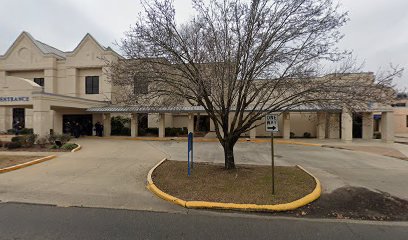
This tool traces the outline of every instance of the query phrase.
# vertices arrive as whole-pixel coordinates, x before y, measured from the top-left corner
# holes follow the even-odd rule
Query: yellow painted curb
[[[5,168],[0,169],[0,173],[10,172],[11,171],[19,169],[30,166],[36,164],[52,159],[56,157],[56,155],[52,155],[48,156],[38,159],[24,163],[12,166]]]
[[[74,144],[79,145],[77,147],[71,150],[71,152],[76,152],[80,150],[82,148],[81,145],[77,144],[77,143]]]
[[[270,205],[247,204],[227,203],[214,202],[198,201],[187,201],[179,199],[164,192],[159,189],[154,183],[151,176],[154,170],[165,161],[168,159],[164,158],[150,170],[147,176],[148,189],[159,197],[165,200],[187,208],[196,208],[219,209],[230,210],[253,211],[284,211],[293,210],[306,205],[312,202],[320,197],[321,193],[321,185],[319,180],[313,175],[302,167],[298,165],[297,166],[315,179],[316,185],[315,189],[309,194],[299,199],[289,203]]]

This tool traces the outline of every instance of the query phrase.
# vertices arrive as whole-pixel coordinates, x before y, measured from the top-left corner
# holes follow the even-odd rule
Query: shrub
[[[130,122],[130,118],[128,118],[120,116],[116,116],[111,118],[111,135],[125,135],[130,136],[130,130],[128,126],[129,126]]]
[[[20,148],[22,146],[21,142],[9,142],[4,146],[7,147],[9,149],[13,149]]]
[[[49,148],[52,149],[58,149],[60,148],[56,145],[53,145]]]
[[[48,142],[55,145],[56,141],[60,141],[62,145],[63,145],[68,142],[71,138],[72,137],[68,134],[50,134],[46,136],[48,137],[47,138]]]
[[[60,134],[59,139],[60,140],[62,144],[64,144],[71,140],[71,136],[68,134]]]
[[[37,144],[42,148],[46,147],[45,146],[48,142],[47,138],[45,137],[41,137],[37,139],[36,144]]]
[[[375,139],[381,139],[382,137],[381,132],[374,132],[373,137]]]
[[[128,136],[132,135],[131,134],[131,129],[127,127],[123,127],[121,130],[121,135]]]
[[[16,130],[14,129],[8,129],[7,132],[7,134],[11,134],[12,135],[16,134]]]
[[[78,148],[78,145],[73,143],[68,143],[64,144],[61,148],[62,149],[68,150],[72,150],[76,148],[77,146]]]
[[[11,142],[20,142],[21,143],[25,141],[23,136],[16,136],[11,138]]]
[[[19,133],[20,134],[24,135],[27,134],[33,134],[33,129],[31,128],[24,128],[20,130]]]
[[[311,133],[307,132],[306,131],[303,135],[304,138],[310,138],[311,137]]]
[[[27,134],[29,135],[25,135],[25,139],[24,146],[27,147],[32,147],[36,141],[38,137],[38,134]]]

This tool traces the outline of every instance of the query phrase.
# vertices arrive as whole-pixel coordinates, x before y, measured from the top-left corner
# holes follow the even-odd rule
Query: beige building
[[[398,134],[408,134],[408,97],[404,97],[396,100],[393,105],[394,112],[395,118],[395,124],[394,122],[395,128],[395,133]]]
[[[36,134],[45,135],[51,132],[60,133],[67,132],[65,125],[74,122],[79,122],[85,127],[84,134],[88,135],[92,134],[92,125],[99,121],[104,124],[104,135],[111,135],[111,116],[120,114],[127,115],[131,118],[131,136],[137,136],[141,127],[158,128],[159,137],[165,136],[165,127],[186,128],[192,132],[197,124],[201,132],[209,132],[214,131],[214,126],[201,107],[184,106],[169,108],[151,108],[140,106],[118,106],[114,104],[115,97],[121,94],[109,83],[106,73],[110,70],[106,67],[104,59],[114,60],[122,57],[110,48],[106,48],[99,44],[91,35],[87,34],[73,51],[64,52],[39,41],[35,39],[27,32],[22,32],[4,55],[0,56],[0,131],[5,131],[14,127],[17,122],[26,128],[33,128]],[[278,136],[285,138],[309,136],[321,139],[329,138],[350,141],[355,137],[367,139],[373,138],[374,130],[382,131],[382,140],[389,142],[393,141],[394,134],[393,125],[394,121],[392,108],[373,108],[358,114],[350,114],[340,109],[310,109],[301,107],[286,113],[282,113],[279,120],[280,130]],[[252,138],[269,136],[263,124],[244,135]],[[376,115],[381,115],[381,121],[374,120]],[[147,116],[142,124],[141,115]]]

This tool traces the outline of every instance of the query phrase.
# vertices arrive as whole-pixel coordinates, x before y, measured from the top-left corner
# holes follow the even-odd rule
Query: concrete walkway
[[[100,139],[75,139],[74,141],[82,145],[83,149],[75,153],[60,153],[58,157],[52,160],[8,173],[0,174],[0,201],[6,202],[10,201],[49,204],[54,204],[60,206],[76,206],[99,207],[163,211],[185,211],[184,209],[161,200],[154,196],[145,188],[146,174],[164,155],[143,141],[112,141]]]

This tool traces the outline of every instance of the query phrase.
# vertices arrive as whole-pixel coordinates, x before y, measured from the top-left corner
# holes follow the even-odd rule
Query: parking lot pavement
[[[316,147],[282,144],[277,144],[275,148],[276,160],[276,165],[300,165],[309,170],[322,181],[323,188],[324,192],[330,192],[340,187],[348,185],[352,186],[365,187],[372,190],[380,190],[401,198],[408,199],[408,191],[405,189],[408,184],[408,161],[367,153],[354,151]],[[270,165],[270,143],[243,143],[237,143],[235,147],[235,159],[237,164],[259,164]],[[222,146],[218,143],[194,143],[194,160],[201,161],[223,163],[223,151]],[[167,142],[147,142],[164,153],[169,159],[180,160],[186,160],[187,156],[187,142],[165,141]]]
[[[184,211],[184,209],[161,200],[152,194],[145,188],[147,172],[164,157],[162,153],[145,142],[139,141],[92,139],[80,139],[74,140],[83,146],[82,150],[74,153],[67,153],[61,154],[55,159],[12,172],[0,174],[0,202],[22,202],[52,204],[60,206],[72,206],[105,207],[110,208],[167,211]]]
[[[78,206],[174,212],[187,212],[187,210],[159,199],[146,189],[146,176],[148,171],[165,156],[170,159],[181,160],[187,160],[187,143],[171,141],[142,141],[118,140],[93,138],[75,140],[84,147],[77,153],[62,153],[55,159],[12,172],[0,174],[0,201],[7,202],[21,202],[51,204],[62,206]],[[408,184],[408,161],[400,160],[361,152],[317,147],[310,147],[294,145],[278,144],[276,148],[276,165],[294,165],[298,164],[313,172],[322,182],[324,191],[329,192],[346,185],[366,187],[373,190],[377,189],[408,200],[408,192],[405,188]],[[238,143],[235,148],[235,156],[237,164],[270,164],[270,143],[249,143]],[[199,161],[205,161],[223,163],[223,151],[219,143],[194,143],[194,160]]]

